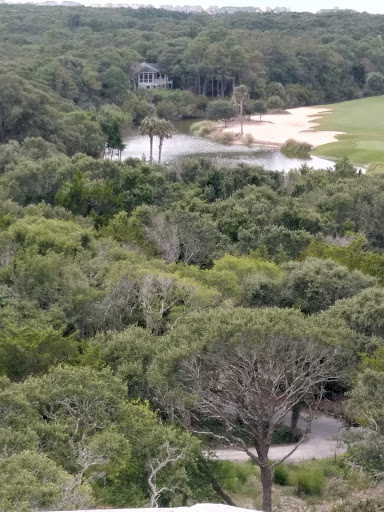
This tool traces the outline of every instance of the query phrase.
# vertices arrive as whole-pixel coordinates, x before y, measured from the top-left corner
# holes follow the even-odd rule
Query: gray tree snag
[[[195,415],[215,420],[224,426],[225,432],[221,439],[229,445],[247,453],[251,460],[260,468],[263,491],[263,512],[272,512],[272,480],[273,468],[289,457],[303,441],[310,428],[312,419],[318,403],[323,395],[324,384],[336,378],[335,365],[335,351],[306,336],[301,337],[285,335],[262,336],[258,339],[249,332],[238,333],[230,340],[221,339],[211,347],[183,361],[180,370],[183,374],[185,388],[196,397]],[[285,457],[271,464],[268,454],[276,426],[301,402],[310,410],[307,429],[302,438]],[[210,429],[202,434],[215,435]],[[250,448],[250,444],[256,449],[256,455]],[[250,443],[244,442],[248,438]]]
[[[249,92],[247,87],[243,85],[234,88],[233,92],[233,96],[236,104],[238,106],[240,118],[241,128],[241,135],[243,135],[243,118],[244,104],[246,100],[247,100],[249,96]]]
[[[169,441],[165,441],[160,447],[158,457],[149,461],[149,469],[148,484],[150,491],[149,508],[158,508],[158,501],[163,493],[166,491],[173,492],[177,489],[177,485],[173,485],[172,487],[163,486],[158,489],[158,482],[157,480],[159,472],[167,466],[176,462],[184,458],[184,454],[177,448],[170,445]]]

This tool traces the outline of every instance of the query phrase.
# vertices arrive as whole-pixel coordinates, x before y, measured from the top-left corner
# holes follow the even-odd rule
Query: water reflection
[[[245,146],[217,144],[207,139],[197,137],[189,133],[190,122],[176,122],[176,132],[171,139],[164,141],[162,163],[168,163],[184,157],[193,156],[207,156],[227,165],[235,165],[239,163],[244,163],[263,166],[267,169],[272,170],[287,171],[305,164],[316,169],[333,168],[334,162],[317,157],[312,157],[308,159],[287,159],[277,148],[255,147],[250,148]],[[149,158],[149,138],[136,133],[128,134],[123,138],[126,147],[122,155],[123,159],[130,157],[141,158]],[[157,139],[154,140],[154,158],[156,159],[158,150]]]

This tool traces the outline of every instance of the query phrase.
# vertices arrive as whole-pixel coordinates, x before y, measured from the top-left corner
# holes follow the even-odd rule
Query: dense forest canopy
[[[157,141],[167,136],[150,125],[154,119],[204,116],[211,96],[231,96],[234,87],[247,86],[253,100],[276,97],[287,106],[311,104],[377,94],[384,73],[384,17],[343,11],[329,14],[284,13],[283,14],[188,15],[155,9],[91,9],[0,5],[0,512],[85,508],[99,506],[186,505],[198,501],[234,502],[234,485],[262,480],[264,511],[270,512],[272,477],[277,484],[277,466],[271,466],[267,451],[279,433],[275,418],[316,410],[321,398],[350,400],[344,412],[350,421],[365,427],[345,438],[349,451],[337,464],[346,474],[351,466],[381,479],[384,470],[380,448],[384,445],[383,370],[384,371],[384,176],[359,173],[345,158],[333,168],[315,171],[305,165],[286,174],[243,164],[229,168],[205,158],[192,158],[162,166],[132,158],[122,159],[102,158],[117,149],[121,158],[123,125],[141,124],[142,131]],[[156,63],[173,76],[176,90],[135,91],[131,64],[145,60]],[[203,456],[207,433],[251,453],[260,474],[251,466],[233,466]],[[289,441],[296,439],[297,421],[292,421]],[[171,136],[172,125],[161,119],[163,129]]]
[[[343,11],[325,14],[295,13],[233,14],[229,15],[187,14],[155,9],[107,9],[0,5],[0,85],[2,93],[0,101],[0,141],[21,140],[28,136],[41,136],[69,155],[80,151],[94,157],[100,155],[105,141],[119,148],[114,131],[117,125],[140,124],[143,118],[155,112],[165,119],[196,118],[205,117],[209,98],[231,97],[235,87],[241,84],[248,86],[251,103],[245,104],[245,113],[259,112],[261,100],[272,108],[291,107],[339,101],[384,93],[384,44],[381,37],[384,30],[383,16]],[[154,62],[173,78],[174,90],[135,90],[134,68],[141,61]]]
[[[120,106],[126,101],[134,103],[128,91],[133,87],[130,71],[133,63],[142,61],[155,62],[172,76],[176,88],[213,96],[230,94],[234,85],[242,83],[250,88],[252,98],[279,95],[290,105],[332,102],[359,97],[363,93],[372,93],[365,83],[371,72],[384,73],[384,43],[382,39],[384,25],[383,16],[343,11],[325,14],[295,13],[236,14],[212,16],[205,14],[188,14],[152,9],[103,9],[1,5],[1,58],[2,89],[6,91],[11,83],[14,94],[30,97],[45,95],[45,103],[53,101],[55,108],[62,112],[70,110],[67,100],[80,106],[97,107],[103,102],[114,103]],[[129,108],[137,115],[138,106]]]

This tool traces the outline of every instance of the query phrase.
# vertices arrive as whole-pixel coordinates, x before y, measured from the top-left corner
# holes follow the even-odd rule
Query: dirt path
[[[308,459],[316,458],[316,459],[332,457],[341,452],[337,445],[337,442],[332,438],[344,429],[343,424],[338,420],[331,417],[323,416],[319,416],[313,420],[311,430],[306,439],[290,457],[288,461],[293,462],[297,462]],[[223,448],[215,451],[216,457],[221,460],[229,460],[235,462],[242,462],[248,460],[248,456],[244,452],[231,448]],[[271,447],[269,453],[270,459],[275,460],[282,458],[292,449],[294,445],[277,445]],[[304,429],[306,426],[305,417],[299,421],[299,428]]]

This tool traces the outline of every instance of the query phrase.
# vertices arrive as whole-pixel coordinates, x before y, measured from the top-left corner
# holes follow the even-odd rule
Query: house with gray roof
[[[168,73],[165,73],[160,70],[157,64],[143,62],[137,66],[135,70],[136,84],[138,88],[154,89],[159,88],[172,88],[173,84],[173,80],[169,78]]]

